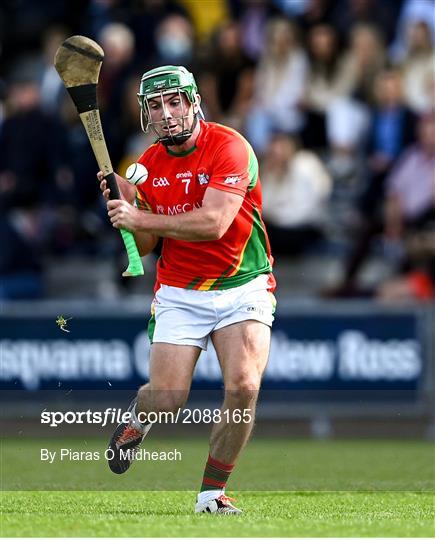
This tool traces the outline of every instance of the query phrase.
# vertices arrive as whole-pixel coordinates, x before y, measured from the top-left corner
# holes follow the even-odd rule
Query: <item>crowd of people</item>
[[[106,139],[115,170],[122,175],[153,140],[141,131],[136,93],[143,71],[164,64],[184,65],[193,72],[198,81],[206,119],[233,127],[246,136],[260,160],[265,219],[276,259],[301,257],[327,249],[338,229],[345,248],[340,254],[343,266],[343,282],[320,293],[332,297],[374,296],[388,300],[429,300],[435,296],[435,0],[219,0],[206,2],[182,0],[102,0],[23,2],[4,2],[0,10],[0,222],[0,298],[35,298],[44,296],[44,269],[51,259],[75,256],[104,257],[112,265],[121,258],[122,246],[111,227],[96,182],[96,163],[79,118],[54,68],[53,57],[58,45],[71,34],[84,34],[98,41],[106,52],[99,83],[99,103]],[[394,262],[395,275],[367,291],[357,278],[373,247]],[[334,203],[337,193],[345,193],[343,218],[337,219]]]

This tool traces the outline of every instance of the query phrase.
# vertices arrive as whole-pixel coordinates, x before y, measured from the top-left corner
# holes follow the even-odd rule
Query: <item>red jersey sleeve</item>
[[[248,143],[238,134],[224,142],[217,150],[213,161],[213,165],[209,187],[237,194],[244,197],[250,182],[249,173],[249,150]]]

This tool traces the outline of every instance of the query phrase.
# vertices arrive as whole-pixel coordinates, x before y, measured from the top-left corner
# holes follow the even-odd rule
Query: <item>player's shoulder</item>
[[[234,129],[221,124],[209,122],[207,126],[208,131],[204,140],[206,148],[210,154],[214,156],[212,160],[219,162],[235,159],[241,163],[249,163],[252,159],[256,159],[253,149],[249,143],[239,132]]]
[[[156,159],[159,153],[161,152],[162,146],[158,141],[156,141],[149,146],[138,159],[138,162],[143,164],[145,165],[154,159]]]
[[[232,128],[219,123],[211,122],[205,122],[207,129],[207,138],[208,142],[212,142],[210,141],[226,143],[224,142],[240,142],[245,144],[249,144],[247,140],[236,130]]]

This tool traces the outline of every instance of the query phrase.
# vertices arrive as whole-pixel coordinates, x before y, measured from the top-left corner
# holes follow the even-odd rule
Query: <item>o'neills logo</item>
[[[183,178],[192,178],[193,176],[193,175],[191,171],[187,171],[185,172],[181,172],[176,174],[176,178],[178,179]]]

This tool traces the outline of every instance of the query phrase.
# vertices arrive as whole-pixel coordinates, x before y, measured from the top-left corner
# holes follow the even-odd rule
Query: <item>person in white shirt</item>
[[[253,103],[250,111],[246,119],[246,134],[248,139],[259,154],[263,154],[266,150],[271,137],[275,130],[291,133],[299,132],[303,125],[303,113],[300,107],[303,100],[308,69],[306,54],[300,46],[296,27],[286,20],[281,18],[270,20],[267,30],[267,39],[266,48],[260,60],[255,74]]]
[[[271,141],[262,168],[263,202],[263,215],[268,226],[269,236],[274,253],[293,255],[303,252],[324,236],[323,229],[328,209],[328,201],[332,188],[332,181],[327,171],[317,156],[312,152],[299,148],[296,138],[283,134],[276,134]]]

